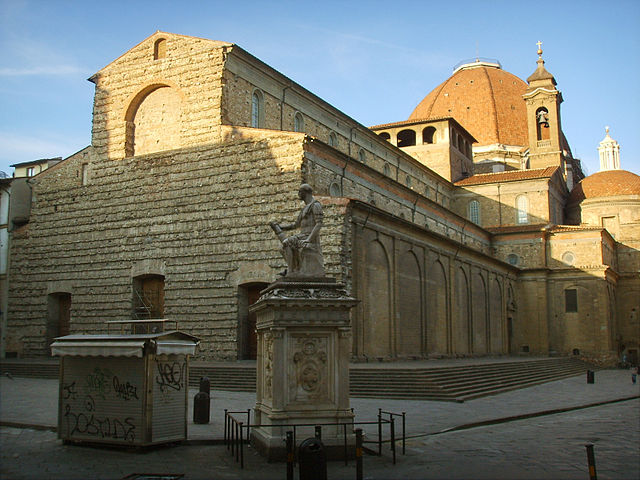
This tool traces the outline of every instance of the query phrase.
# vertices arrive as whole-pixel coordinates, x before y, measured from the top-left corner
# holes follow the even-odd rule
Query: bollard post
[[[585,446],[587,451],[587,455],[589,472],[590,480],[597,480],[597,476],[595,462],[594,448],[593,444],[586,444]]]
[[[362,429],[358,428],[359,429],[355,429],[356,441],[356,449],[355,453],[356,457],[356,480],[363,480],[363,444]]]
[[[210,399],[209,394],[201,391],[196,394],[194,398],[193,413],[193,424],[208,424],[210,420]]]
[[[382,410],[380,407],[378,410],[378,456],[382,456],[382,416],[381,412]]]
[[[287,471],[286,476],[287,480],[293,480],[294,476],[294,453],[293,432],[288,430],[286,433],[286,439],[287,461]]]
[[[315,438],[321,441],[322,439],[322,427],[320,426],[315,426]]]
[[[402,412],[402,454],[406,456],[406,435],[405,431],[406,423],[406,412]]]
[[[228,409],[224,409],[224,441],[227,448],[228,450]]]
[[[595,372],[591,370],[587,370],[587,383],[590,384],[594,384],[595,376]]]
[[[343,427],[344,445],[345,465],[345,466],[348,465],[348,454],[347,435],[347,424],[345,423],[344,422]]]
[[[240,465],[242,470],[244,467],[244,456],[243,451],[244,453],[243,436],[243,424],[241,421],[239,424],[239,440],[240,460]]]
[[[391,416],[391,423],[390,427],[391,431],[391,447],[393,462],[394,466],[396,463],[396,455],[395,434],[395,418]]]
[[[201,377],[199,383],[199,391],[205,393],[210,396],[210,383],[209,378],[205,376],[206,377]]]

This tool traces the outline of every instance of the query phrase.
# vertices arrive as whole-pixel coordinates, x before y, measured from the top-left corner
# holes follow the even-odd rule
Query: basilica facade
[[[603,171],[586,178],[561,129],[561,95],[554,77],[545,69],[541,50],[533,73],[525,82],[504,70],[496,60],[477,59],[458,65],[451,77],[435,88],[405,120],[367,128],[234,44],[157,32],[90,77],[95,86],[91,145],[29,180],[29,192],[15,198],[30,214],[10,226],[8,289],[2,327],[4,355],[18,357],[47,355],[52,338],[66,333],[106,333],[109,321],[167,319],[202,340],[199,359],[231,360],[255,357],[255,321],[248,308],[285,265],[268,222],[293,221],[299,208],[298,187],[307,182],[325,210],[321,236],[327,273],[342,282],[359,303],[352,313],[352,359],[359,361],[499,355],[574,355],[610,365],[624,354],[637,359],[640,299],[640,177],[620,169],[617,144],[608,134],[601,145]]]

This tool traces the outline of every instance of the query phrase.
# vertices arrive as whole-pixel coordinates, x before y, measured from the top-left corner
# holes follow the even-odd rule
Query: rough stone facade
[[[301,183],[310,183],[325,212],[321,236],[327,274],[338,279],[360,303],[352,312],[352,359],[365,360],[519,354],[576,354],[612,363],[623,351],[638,352],[639,221],[633,214],[639,195],[631,193],[615,204],[616,214],[598,212],[595,198],[568,204],[567,172],[555,161],[536,170],[518,170],[518,162],[504,163],[505,171],[473,175],[472,136],[453,118],[428,119],[366,128],[234,44],[157,32],[95,74],[92,145],[29,180],[32,200],[26,224],[11,229],[6,324],[2,325],[7,354],[23,357],[47,354],[51,339],[64,333],[98,333],[107,331],[107,321],[164,317],[177,322],[180,329],[202,339],[199,358],[229,360],[255,357],[255,324],[248,307],[285,266],[269,221],[294,221],[300,206],[295,195]],[[403,147],[398,143],[407,128],[414,129],[419,145]]]

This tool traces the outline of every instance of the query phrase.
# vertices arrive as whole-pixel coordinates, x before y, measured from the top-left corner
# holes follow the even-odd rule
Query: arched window
[[[548,111],[545,107],[541,107],[536,110],[536,117],[537,139],[538,141],[543,140],[547,140],[550,138],[549,125],[549,115]]]
[[[296,113],[294,117],[294,131],[297,132],[303,132],[304,130],[304,120],[302,115],[300,112],[296,112]]]
[[[337,147],[338,145],[338,140],[337,135],[333,132],[331,132],[329,136],[329,145],[333,147]]]
[[[479,225],[480,223],[480,205],[478,201],[476,200],[471,200],[468,205],[468,214],[469,220],[475,224]]]
[[[416,131],[407,129],[399,132],[397,136],[397,141],[398,139],[397,146],[400,147],[404,147],[416,145]]]
[[[387,163],[385,163],[383,168],[383,172],[385,174],[383,175],[390,176],[391,173],[389,164]]]
[[[251,126],[255,128],[259,128],[263,127],[264,117],[264,103],[263,96],[261,91],[256,89],[252,94],[251,109]]]
[[[154,46],[154,60],[156,60],[161,59],[166,57],[166,43],[167,45],[166,39],[162,38],[155,41]]]
[[[410,188],[412,183],[412,181],[410,175],[406,175],[405,182],[406,186]]]
[[[329,192],[331,196],[338,197],[342,195],[342,190],[340,184],[336,182],[332,182],[329,188]]]
[[[516,223],[521,224],[525,224],[529,222],[528,211],[528,200],[525,195],[521,195],[516,198]]]
[[[390,140],[390,134],[387,132],[383,132],[379,134],[380,137],[388,141]]]
[[[362,149],[360,149],[358,153],[358,158],[362,163],[366,163],[366,154],[364,150]]]
[[[425,128],[424,128],[422,133],[423,139],[423,143],[426,144],[432,144],[436,143],[436,130],[434,127],[430,126]]]

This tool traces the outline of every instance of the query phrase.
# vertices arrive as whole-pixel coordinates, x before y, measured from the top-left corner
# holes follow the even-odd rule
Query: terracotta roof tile
[[[569,198],[569,203],[572,204],[578,203],[585,199],[592,198],[617,196],[626,195],[640,195],[640,176],[628,171],[622,170],[610,170],[596,173],[581,180],[573,189]]]
[[[458,186],[477,185],[482,184],[497,183],[528,180],[546,178],[550,178],[560,167],[555,166],[540,169],[522,170],[515,170],[500,172],[474,175],[466,178],[454,183],[454,185]]]
[[[452,116],[477,139],[480,145],[498,144],[528,146],[527,115],[525,103],[522,97],[528,86],[524,81],[514,75],[499,68],[483,66],[471,68],[464,68],[457,71],[448,79],[437,87],[422,100],[409,117],[409,120],[443,116]]]

